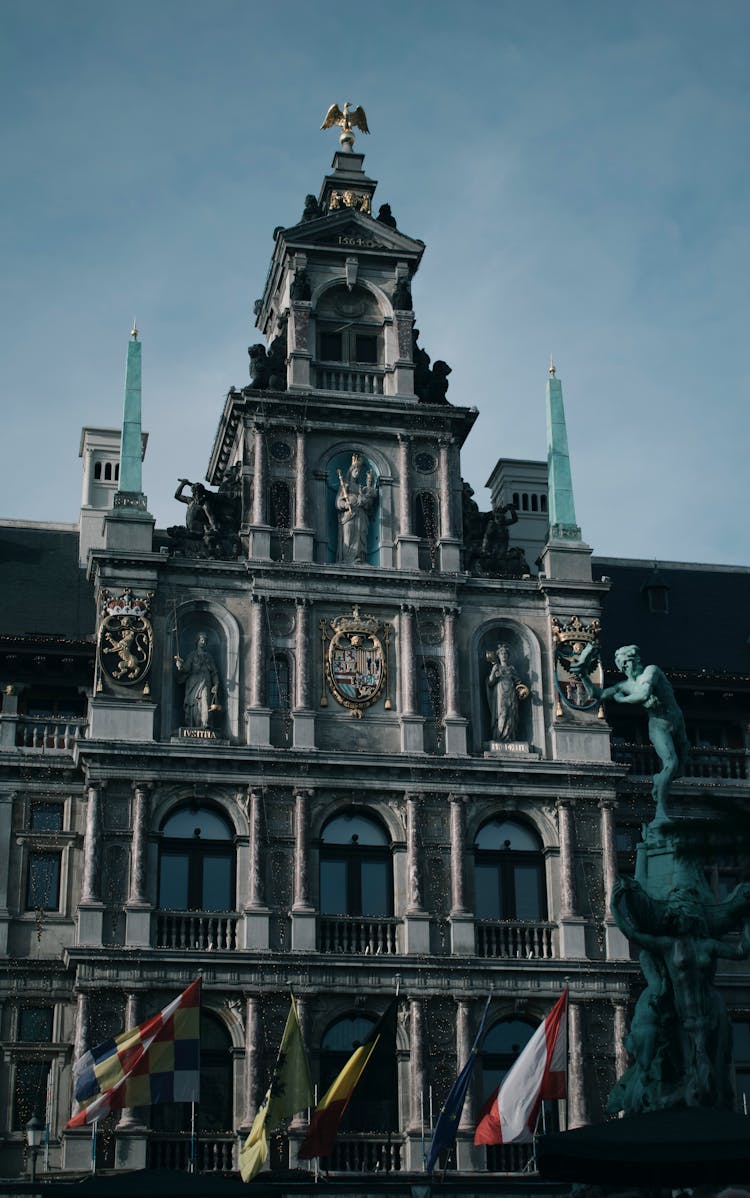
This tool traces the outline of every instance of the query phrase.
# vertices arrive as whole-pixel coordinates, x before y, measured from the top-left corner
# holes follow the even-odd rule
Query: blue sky
[[[403,231],[428,243],[413,293],[423,345],[452,365],[450,399],[481,410],[463,454],[463,472],[487,507],[486,481],[497,458],[545,456],[544,392],[550,351],[563,381],[579,524],[597,552],[661,559],[748,563],[748,280],[750,273],[748,2],[469,0],[456,3],[379,0],[374,6],[175,0],[96,1],[4,0],[0,8],[3,183],[0,220],[3,437],[0,516],[75,521],[80,501],[79,435],[83,424],[120,424],[126,343],[134,314],[143,335],[145,428],[151,433],[143,484],[159,525],[181,522],[184,512],[171,500],[178,477],[202,478],[226,391],[247,381],[247,345],[257,340],[251,309],[264,284],[275,226],[297,221],[307,192],[316,192],[338,142],[318,127],[330,102],[364,104],[372,133],[356,143]]]

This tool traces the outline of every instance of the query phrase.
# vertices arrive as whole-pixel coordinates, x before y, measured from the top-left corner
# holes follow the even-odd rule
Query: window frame
[[[323,826],[320,837],[318,877],[320,914],[327,918],[386,919],[393,918],[394,908],[393,845],[387,829],[377,818],[369,813],[351,812],[374,826],[384,835],[386,844],[366,845],[357,843],[333,842],[326,843],[324,839],[326,828],[336,819],[348,813],[342,810],[330,817]],[[363,914],[363,888],[362,865],[381,864],[385,866],[384,886],[386,911],[375,914]],[[324,909],[323,902],[324,889],[323,874],[325,866],[344,864],[345,873],[346,911],[333,911]]]
[[[477,831],[473,845],[475,882],[475,914],[477,919],[499,922],[533,923],[549,921],[549,908],[544,847],[537,831],[522,820],[501,815],[485,820]],[[538,846],[535,850],[506,848],[485,849],[478,846],[476,841],[482,831],[493,823],[515,825],[538,840]],[[527,868],[533,866],[536,877],[536,895],[538,914],[532,917],[520,917],[517,912],[516,872],[520,868]],[[478,872],[480,868],[496,870],[497,914],[479,914],[479,888],[477,884]]]

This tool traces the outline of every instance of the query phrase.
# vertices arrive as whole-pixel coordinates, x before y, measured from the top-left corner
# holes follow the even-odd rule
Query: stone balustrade
[[[160,911],[156,913],[155,947],[196,951],[230,951],[238,948],[237,933],[239,918],[235,913],[219,913]]]
[[[397,930],[401,921],[390,918],[370,919],[351,917],[321,917],[319,921],[319,952],[361,955],[395,955],[399,952]]]
[[[482,958],[541,959],[551,959],[556,956],[553,935],[556,925],[550,922],[532,921],[495,921],[477,920],[476,925],[476,947],[477,955]]]

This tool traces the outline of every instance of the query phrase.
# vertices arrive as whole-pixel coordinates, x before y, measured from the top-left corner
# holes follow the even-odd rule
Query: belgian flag
[[[364,1071],[379,1045],[386,1049],[390,1048],[395,1055],[395,1032],[397,997],[394,997],[365,1040],[354,1051],[313,1112],[307,1134],[298,1152],[298,1159],[307,1160],[317,1157],[326,1157],[332,1154],[340,1122]]]

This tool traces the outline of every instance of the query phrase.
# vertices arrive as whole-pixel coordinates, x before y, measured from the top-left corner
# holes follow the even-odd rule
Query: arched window
[[[335,816],[325,824],[321,837],[320,862],[320,910],[322,915],[338,915],[366,917],[386,917],[392,914],[392,873],[389,840],[382,826],[372,818],[350,811]]]
[[[200,1018],[200,1103],[196,1105],[196,1132],[214,1135],[221,1133],[234,1135],[232,1046],[229,1033],[221,1019],[211,1011],[202,1008]],[[189,1132],[191,1127],[191,1103],[161,1103],[151,1107],[151,1127],[156,1132]],[[152,1166],[159,1165],[158,1145],[154,1145],[155,1151]]]
[[[540,497],[540,511],[546,514],[547,510],[547,496],[543,493]]]
[[[481,1071],[482,1105],[486,1103],[494,1091],[503,1080],[536,1029],[534,1025],[524,1020],[510,1018],[501,1020],[493,1025],[485,1035],[481,1053]],[[532,1153],[533,1144],[509,1144],[489,1147],[487,1151],[487,1168],[492,1171],[521,1171]],[[544,1103],[543,1125],[547,1131],[556,1131],[559,1126],[557,1101]]]
[[[357,366],[372,366],[383,362],[383,319],[376,301],[368,290],[355,285],[351,290],[344,287],[336,287],[327,291],[321,299],[316,313],[318,334],[317,355],[319,362]]]
[[[105,480],[112,480],[112,462],[108,462],[105,464],[104,475]]]
[[[102,465],[101,461],[96,461],[94,468],[94,477],[96,480],[100,480],[102,476]]]
[[[394,1040],[395,1031],[384,1028],[382,1036],[372,1056],[347,1108],[341,1124],[342,1133],[357,1131],[373,1133],[393,1132],[398,1129],[398,1096],[397,1066]],[[347,1062],[354,1050],[362,1044],[372,1032],[377,1019],[368,1015],[351,1015],[334,1021],[325,1032],[321,1041],[320,1064],[320,1094],[324,1094],[332,1082]],[[373,1161],[372,1168],[385,1171],[388,1162]]]
[[[478,919],[529,921],[541,921],[547,918],[544,861],[541,842],[536,833],[523,823],[504,819],[493,819],[483,825],[475,840],[475,912]]]
[[[119,481],[119,462],[115,463],[114,472],[114,477],[115,481]]]
[[[538,511],[538,495],[534,493],[531,496],[531,509],[534,513]]]
[[[275,711],[288,711],[290,707],[290,668],[287,656],[282,653],[275,653],[271,655],[268,673],[268,706]]]
[[[518,509],[520,502],[519,492],[514,492],[512,498],[512,503],[514,508]]]
[[[226,818],[214,807],[182,806],[169,815],[162,826],[159,859],[159,907],[163,910],[232,911],[235,905],[235,868],[234,831]]]
[[[521,497],[522,503],[522,510],[527,511],[529,508],[529,497],[528,493],[522,493]]]

